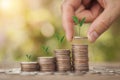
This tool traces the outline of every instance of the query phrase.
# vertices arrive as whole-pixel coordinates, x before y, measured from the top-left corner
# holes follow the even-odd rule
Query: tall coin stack
[[[61,72],[71,71],[71,63],[70,54],[70,50],[66,49],[56,49],[55,51],[56,61],[57,69],[60,73]]]
[[[77,71],[88,71],[89,69],[88,60],[89,62],[88,57],[88,50],[87,37],[75,37],[72,44],[72,50],[73,60],[74,70]]]
[[[55,70],[55,58],[53,57],[38,57],[38,61],[40,66],[40,70],[43,72],[54,72]]]

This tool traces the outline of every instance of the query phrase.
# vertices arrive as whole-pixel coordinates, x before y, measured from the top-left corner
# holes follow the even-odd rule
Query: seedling
[[[59,34],[55,34],[56,39],[58,40],[60,46],[64,41],[65,37],[65,35],[61,36]]]
[[[48,55],[49,54],[48,49],[49,51],[49,47],[47,46],[42,46],[42,48],[44,52],[44,53]]]
[[[28,61],[31,61],[32,55],[28,54],[26,54],[26,57]]]
[[[74,22],[78,27],[78,36],[80,36],[80,30],[84,23],[86,18],[84,17],[80,22],[79,19],[75,16],[72,17],[72,18]]]
[[[61,37],[57,34],[55,34],[56,37],[59,43],[63,43],[64,39],[65,39],[65,35],[61,36]]]

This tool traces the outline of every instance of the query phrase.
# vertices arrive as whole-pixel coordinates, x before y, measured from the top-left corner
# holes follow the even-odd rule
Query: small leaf
[[[47,55],[49,47],[48,46],[46,47],[47,46],[42,46],[42,48],[45,54],[46,53]]]
[[[55,35],[58,41],[60,40],[58,39],[60,39],[58,34],[56,33]]]
[[[75,24],[78,24],[79,23],[79,19],[75,16],[72,17],[72,18]]]
[[[29,57],[27,53],[26,57],[28,58]]]
[[[32,55],[30,55],[26,54],[26,57],[29,61],[31,59]]]
[[[65,37],[64,35],[60,40],[61,44],[62,43]]]
[[[48,51],[48,47],[47,46],[45,50],[47,54]]]
[[[29,55],[29,61],[31,59],[31,55]]]
[[[42,49],[45,50],[45,48],[46,47],[42,46]]]
[[[79,23],[79,25],[81,28],[84,23],[86,18],[84,17]]]

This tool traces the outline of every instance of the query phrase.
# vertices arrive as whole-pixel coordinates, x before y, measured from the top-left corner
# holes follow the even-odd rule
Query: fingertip
[[[73,37],[73,36],[72,32],[66,32],[66,37],[69,42],[71,42]]]
[[[88,35],[86,36],[88,36],[88,40],[93,43],[93,42],[97,41],[96,40],[99,36],[96,31],[94,31],[90,33],[88,31]]]
[[[71,42],[72,41],[71,37],[70,37],[66,35],[67,39],[67,41]]]
[[[94,41],[88,33],[87,38],[88,36],[88,41],[91,43],[95,42]]]

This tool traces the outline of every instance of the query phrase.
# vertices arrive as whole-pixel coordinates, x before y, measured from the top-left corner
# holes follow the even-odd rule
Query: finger
[[[88,31],[88,38],[90,42],[94,42],[102,33],[105,32],[110,26],[112,23],[116,19],[117,16],[116,16],[117,14],[116,14],[116,11],[111,12],[111,8],[105,9],[104,12],[91,25]],[[111,13],[110,12],[111,12]]]
[[[81,11],[76,11],[76,15],[80,20],[84,17],[86,17],[86,22],[93,22],[93,21],[102,11],[102,10],[101,6],[97,3],[95,4],[90,8],[92,9],[86,10],[85,9],[80,12]]]
[[[74,9],[75,11],[76,7],[77,9],[80,4],[80,1],[82,0],[68,0],[67,2],[63,4],[62,9],[62,21],[64,29],[66,33],[67,40],[70,41],[72,40],[73,34],[74,33],[73,26],[73,22],[72,17],[74,14]]]
[[[99,3],[94,3],[92,7],[91,8],[91,13],[93,14],[94,18],[95,19],[103,10],[103,9],[100,5]]]
[[[85,11],[85,7],[82,3],[79,8],[75,11],[75,14],[77,14],[83,11],[84,9]]]
[[[65,11],[63,11],[62,19],[63,27],[66,33],[66,37],[68,41],[71,41],[73,36],[74,31],[73,28],[73,22],[71,18],[74,14],[74,9],[72,7],[68,6],[66,6],[65,9]],[[64,10],[64,9],[63,8],[63,10]],[[68,12],[69,12],[69,13],[68,14]]]
[[[91,0],[83,0],[82,3],[86,6],[90,4]]]
[[[82,0],[82,2],[85,7],[89,7],[91,2],[91,0]]]

